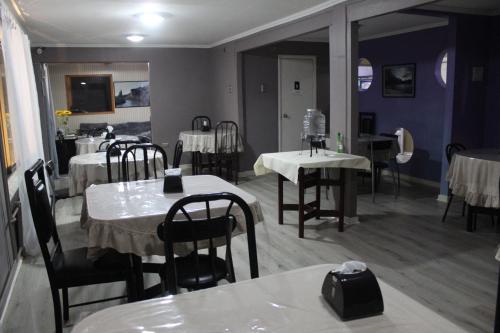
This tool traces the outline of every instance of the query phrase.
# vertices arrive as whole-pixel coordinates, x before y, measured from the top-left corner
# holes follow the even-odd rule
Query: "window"
[[[0,82],[0,127],[2,140],[2,144],[4,153],[4,162],[6,167],[9,174],[14,170],[15,166],[15,159],[12,134],[10,122],[10,116],[8,106],[6,86],[5,79],[5,72],[3,56],[0,50],[0,73],[1,77]]]
[[[105,74],[101,75],[65,75],[67,106],[69,111],[70,109],[74,114],[83,113],[105,113],[114,112],[114,97],[112,81],[112,74]]]
[[[365,58],[361,58],[360,60],[359,58],[358,71],[358,91],[362,92],[368,90],[368,89],[371,85],[373,77],[373,69],[369,60]]]
[[[443,51],[438,58],[438,60],[436,66],[436,77],[439,83],[444,87],[446,86],[447,80],[447,65],[448,67],[447,60],[448,60],[447,56],[448,56],[446,51]]]

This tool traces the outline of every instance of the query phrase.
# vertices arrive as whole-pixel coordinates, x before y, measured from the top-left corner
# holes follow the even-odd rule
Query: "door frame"
[[[294,60],[299,59],[308,59],[313,61],[313,88],[314,92],[313,97],[313,104],[315,108],[317,105],[317,57],[312,55],[278,55],[278,146],[280,153],[282,150],[282,115],[283,113],[281,99],[282,101],[281,86],[281,68],[282,60],[286,59],[290,59]]]

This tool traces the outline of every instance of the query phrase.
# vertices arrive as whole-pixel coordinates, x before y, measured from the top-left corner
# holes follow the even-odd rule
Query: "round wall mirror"
[[[397,162],[400,164],[404,164],[410,161],[412,157],[414,150],[414,143],[413,138],[410,132],[403,128],[397,128],[394,134],[398,136],[398,141],[399,151],[396,157]]]
[[[373,69],[371,64],[369,60],[365,58],[361,58],[359,59],[358,70],[358,91],[362,92],[368,90],[368,89],[371,85],[373,78]]]

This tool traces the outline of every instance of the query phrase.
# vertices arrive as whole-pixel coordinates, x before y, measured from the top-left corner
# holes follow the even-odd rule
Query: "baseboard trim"
[[[437,198],[437,201],[447,203],[448,201],[448,195],[443,194],[439,194]]]
[[[16,261],[16,266],[11,272],[11,278],[10,278],[7,296],[4,303],[0,317],[0,328],[4,327],[3,326],[5,317],[10,301],[12,297],[13,291],[22,265],[23,259],[22,254],[21,256],[21,251],[19,251]]]
[[[440,183],[438,182],[420,178],[404,174],[400,174],[400,179],[404,181],[406,181],[410,183],[419,184],[435,188],[440,188]],[[392,177],[392,173],[388,170],[383,170],[381,175],[388,177]]]

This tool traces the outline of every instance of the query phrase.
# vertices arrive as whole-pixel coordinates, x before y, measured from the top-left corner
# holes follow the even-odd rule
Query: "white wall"
[[[149,81],[149,67],[148,63],[55,63],[48,64],[50,81],[55,109],[67,109],[67,104],[65,84],[65,75],[90,74],[112,74],[113,81]],[[137,108],[115,108],[115,112],[111,114],[91,115],[75,115],[70,117],[69,122],[70,131],[72,132],[79,128],[80,123],[94,123],[105,122],[112,124],[127,122],[137,122],[150,121],[150,107],[139,107]]]

